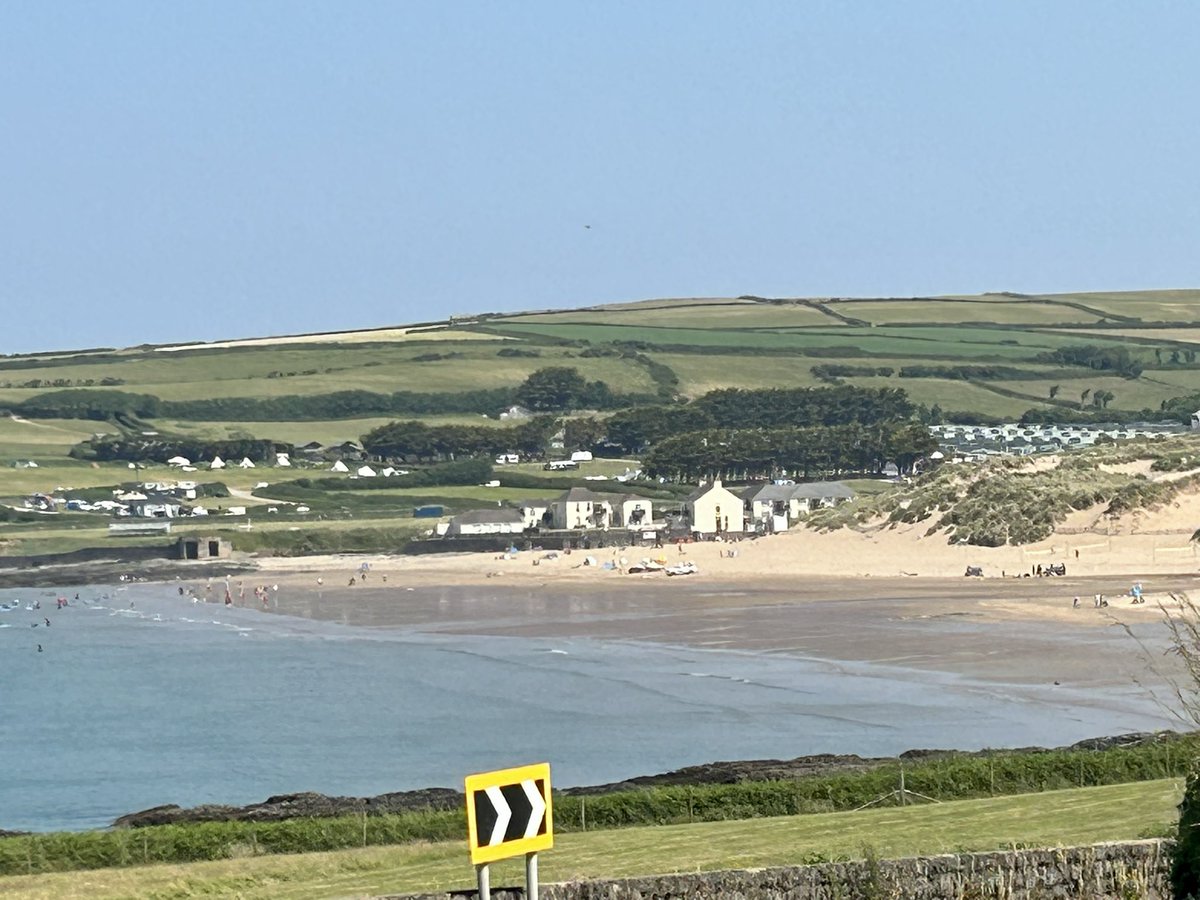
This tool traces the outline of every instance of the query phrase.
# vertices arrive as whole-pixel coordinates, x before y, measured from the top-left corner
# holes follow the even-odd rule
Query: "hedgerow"
[[[1200,749],[1200,735],[1166,736],[1128,746],[1099,750],[1075,749],[1022,752],[1003,751],[886,763],[865,771],[774,781],[660,787],[595,795],[556,793],[553,801],[556,831],[589,830],[698,821],[715,821],[851,810],[886,797],[898,788],[903,765],[904,784],[909,791],[943,801],[1142,781],[1188,774]],[[422,810],[399,814],[304,818],[273,822],[209,822],[87,832],[22,835],[0,839],[0,875],[33,874],[55,871],[225,859],[250,855],[311,852],[423,841],[462,839],[466,830],[465,811]]]

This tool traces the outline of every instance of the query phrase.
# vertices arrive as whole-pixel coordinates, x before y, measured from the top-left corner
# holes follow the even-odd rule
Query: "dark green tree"
[[[1200,771],[1193,769],[1186,779],[1185,793],[1179,806],[1180,814],[1176,843],[1173,854],[1170,876],[1173,896],[1182,900],[1194,900],[1200,896]]]
[[[596,446],[605,436],[606,432],[605,424],[593,417],[569,419],[564,426],[564,445],[566,450],[589,450]]]
[[[588,384],[582,375],[573,367],[547,367],[535,371],[518,387],[516,395],[519,402],[534,411],[561,411],[575,408],[588,390]]]

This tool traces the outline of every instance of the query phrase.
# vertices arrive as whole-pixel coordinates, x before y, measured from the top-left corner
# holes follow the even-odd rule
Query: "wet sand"
[[[438,585],[407,577],[402,560],[393,568],[377,562],[366,581],[348,586],[350,567],[318,576],[312,571],[259,573],[278,582],[277,612],[345,623],[428,633],[651,642],[707,649],[877,664],[964,676],[999,684],[1128,685],[1131,680],[1157,680],[1153,670],[1170,671],[1162,614],[1156,601],[1198,587],[1195,575],[1163,576],[1144,582],[1148,602],[1134,606],[1126,593],[1132,582],[1121,577],[1000,579],[882,578],[731,579],[618,576],[597,581],[553,582],[488,580],[475,583]],[[1111,601],[1107,609],[1095,609],[1093,598],[1099,591]]]

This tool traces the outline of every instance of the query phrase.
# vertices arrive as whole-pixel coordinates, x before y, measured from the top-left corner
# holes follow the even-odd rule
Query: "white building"
[[[521,534],[525,528],[525,522],[521,512],[514,509],[501,507],[492,509],[483,509],[467,511],[451,518],[445,531],[446,536],[464,535]]]

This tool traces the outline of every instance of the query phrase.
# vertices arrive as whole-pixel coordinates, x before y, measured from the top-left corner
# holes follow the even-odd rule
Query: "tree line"
[[[167,437],[131,435],[105,436],[91,439],[73,447],[69,454],[74,458],[93,461],[165,462],[178,455],[193,461],[210,460],[218,456],[233,464],[247,457],[253,462],[274,462],[276,454],[293,452],[293,445],[268,440],[247,438],[243,439],[209,440],[180,437]]]
[[[226,397],[186,400],[163,400],[154,395],[127,391],[72,389],[47,392],[9,407],[12,411],[28,418],[70,418],[106,421],[122,415],[143,418],[176,418],[194,421],[298,421],[393,415],[494,414],[515,402],[536,411],[565,411],[577,408],[608,410],[662,400],[660,393],[625,393],[614,391],[603,381],[587,381],[575,368],[549,367],[536,371],[515,388],[488,388],[459,392],[425,392],[401,391],[382,393],[360,390],[350,390],[314,395],[288,395],[272,397]]]
[[[901,471],[909,471],[916,460],[937,449],[938,444],[925,427],[911,422],[891,422],[866,425],[856,423],[826,426],[731,429],[712,429],[675,435],[656,444],[643,457],[643,465],[649,475],[684,481],[718,478],[736,481],[798,476],[805,478],[879,472],[887,462],[894,462]]]
[[[1035,357],[1038,361],[1085,367],[1098,371],[1110,371],[1124,377],[1133,378],[1139,377],[1143,370],[1143,366],[1126,347],[1118,347],[1087,345],[1074,345],[1058,348],[1052,351],[1040,353]]]

